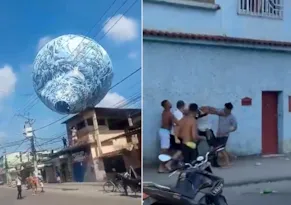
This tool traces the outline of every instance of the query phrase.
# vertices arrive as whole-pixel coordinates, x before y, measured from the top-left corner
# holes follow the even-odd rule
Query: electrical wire
[[[110,87],[108,91],[109,91],[119,85],[132,76],[136,73],[141,70],[141,67],[137,69],[128,75],[112,86]],[[68,116],[70,115],[66,115],[66,116],[60,118],[52,122],[47,125],[45,125],[41,127],[34,130],[35,131],[42,130],[40,129],[46,128],[56,123],[57,122],[58,122]]]
[[[65,116],[63,117],[48,124],[44,126],[38,128],[33,131],[35,132],[41,130],[50,126],[62,120],[68,116]]]
[[[123,15],[127,13],[134,5],[137,1],[134,1],[134,2],[116,22],[108,29],[102,37],[101,39],[103,39],[111,30],[123,17]],[[28,111],[29,110],[37,104],[39,102],[35,102],[38,100],[37,95],[36,98],[32,100],[30,104],[32,104],[32,105],[24,107],[24,111]],[[141,67],[135,71],[128,76],[126,77],[116,84],[109,89],[110,90],[112,89],[123,82],[134,74],[140,70],[141,70]],[[65,116],[61,118],[46,125],[35,130],[33,131],[37,131],[45,128],[50,126],[63,119],[68,116]],[[126,3],[126,0],[116,12]],[[102,16],[100,20],[102,19],[107,12],[105,12],[103,16]],[[78,48],[79,46],[82,42],[76,47]],[[108,22],[111,18],[106,21]],[[116,2],[114,1],[112,5]],[[107,11],[111,8],[109,7]],[[97,34],[98,35],[100,32]],[[83,41],[85,38],[82,40]]]
[[[113,28],[124,16],[137,2],[137,0],[135,0],[130,6],[119,18],[105,33],[99,40],[100,42]],[[127,1],[127,0],[122,3],[122,4],[111,17],[111,18],[108,19],[104,24],[104,25],[112,19],[123,6]],[[88,49],[87,49],[85,53],[81,59],[77,62],[76,63],[73,67],[76,67],[84,58],[90,50],[93,50],[90,48]],[[29,108],[29,110],[37,104],[37,101],[33,106]],[[101,29],[97,34],[96,36],[103,30]],[[79,52],[79,54],[77,56],[81,53],[83,52]],[[104,79],[106,77],[105,75]],[[78,47],[80,44],[77,46]],[[86,45],[85,48],[86,50]]]
[[[103,14],[99,20],[98,19],[97,24],[94,24],[93,28],[91,30],[99,24],[101,20],[106,14],[114,4],[116,2],[115,0]],[[124,1],[122,5],[118,8],[114,14],[113,16],[106,21],[107,22],[111,19],[113,18],[113,17],[122,7],[127,1],[128,0]],[[82,40],[78,45],[72,52],[73,53],[75,52],[82,43],[86,37],[85,35]],[[32,109],[39,101],[39,100],[37,96],[36,96],[34,100],[38,100],[38,101],[31,106],[28,110]],[[76,59],[79,55],[83,49],[77,54],[77,56],[73,58]],[[80,61],[76,63],[73,67],[74,67],[84,58],[83,56]],[[84,56],[86,56],[86,55],[90,49],[87,49],[87,51]],[[85,46],[85,50],[87,47],[88,46]],[[101,28],[100,33],[102,30]],[[99,33],[96,35],[97,36]],[[105,25],[107,23],[104,24]],[[89,32],[90,34],[90,31]]]

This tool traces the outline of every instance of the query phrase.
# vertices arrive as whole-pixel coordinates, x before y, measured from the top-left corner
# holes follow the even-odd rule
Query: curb
[[[281,176],[279,177],[268,178],[254,179],[247,180],[232,182],[225,182],[224,187],[234,187],[245,186],[254,184],[269,183],[276,182],[287,181],[291,181],[291,176]],[[165,186],[167,186],[171,187],[172,185],[173,184],[169,185],[169,184]]]
[[[291,181],[291,176],[282,176],[278,177],[266,178],[256,179],[248,180],[233,182],[225,183],[225,187],[235,187],[248,185],[255,184],[274,182],[287,181]]]

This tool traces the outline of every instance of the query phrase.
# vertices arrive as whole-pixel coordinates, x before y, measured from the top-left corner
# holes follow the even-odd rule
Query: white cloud
[[[136,20],[133,19],[119,14],[110,19],[104,26],[103,31],[108,37],[117,42],[124,42],[133,40],[137,38],[138,36],[138,25],[136,21]]]
[[[52,38],[52,37],[49,36],[45,36],[41,38],[38,43],[37,47],[37,51],[38,51],[46,44],[53,39]]]
[[[137,57],[137,53],[135,52],[130,52],[128,55],[129,58],[131,59],[135,59]]]
[[[2,99],[8,96],[14,92],[17,80],[16,74],[13,71],[12,67],[8,65],[3,66],[5,67],[0,68],[0,99]]]
[[[96,107],[105,107],[110,108],[108,107],[116,108],[121,106],[125,104],[126,104],[127,101],[125,97],[122,96],[115,92],[109,92],[103,99]]]

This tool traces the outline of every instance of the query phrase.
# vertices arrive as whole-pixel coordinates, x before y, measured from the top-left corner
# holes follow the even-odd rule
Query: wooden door
[[[269,92],[265,91],[267,92],[262,92],[262,154],[277,154],[278,152],[278,92]]]

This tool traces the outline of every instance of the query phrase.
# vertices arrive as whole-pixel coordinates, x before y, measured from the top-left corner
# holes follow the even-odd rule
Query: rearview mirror
[[[160,161],[165,162],[167,162],[171,160],[172,158],[172,157],[166,154],[160,154],[158,157]]]

